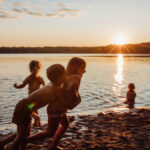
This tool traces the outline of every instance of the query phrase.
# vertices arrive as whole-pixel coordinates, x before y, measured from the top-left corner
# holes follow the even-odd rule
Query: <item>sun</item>
[[[128,43],[126,42],[128,42],[126,37],[122,35],[119,35],[118,37],[117,35],[114,41],[114,44],[119,45],[123,45]]]

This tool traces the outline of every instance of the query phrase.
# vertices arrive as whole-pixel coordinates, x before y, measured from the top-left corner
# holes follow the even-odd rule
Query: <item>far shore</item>
[[[132,113],[125,112],[123,113],[119,113],[112,111],[105,113],[100,112],[95,115],[78,115],[76,119],[74,116],[70,117],[70,122],[71,120],[70,126],[67,131],[64,135],[59,144],[64,150],[120,150],[129,150],[133,149],[140,150],[149,150],[150,148],[150,108],[138,108],[137,110]],[[29,150],[34,150],[35,148],[38,150],[46,150],[48,145],[51,141],[51,138],[47,138],[42,140],[40,140],[33,144],[28,144],[26,149]],[[9,136],[0,134],[0,139],[5,138],[3,137]],[[46,130],[47,124],[43,126]],[[32,132],[37,132],[38,130],[36,131],[32,129]]]
[[[15,53],[13,54],[20,53],[63,53],[68,54],[66,53],[73,54],[73,53],[80,54],[92,53],[105,54],[116,54],[120,53],[125,54],[150,54],[150,42],[146,43],[132,44],[119,45],[116,45],[112,44],[104,46],[93,46],[93,47],[88,46],[78,47],[74,46],[70,47],[68,46],[58,46],[54,47],[50,46],[40,47],[5,47],[0,47],[0,53]]]

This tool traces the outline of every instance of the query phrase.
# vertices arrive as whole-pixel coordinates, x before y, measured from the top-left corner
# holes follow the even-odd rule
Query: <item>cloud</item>
[[[14,8],[11,10],[17,13],[21,13],[19,14],[23,13],[21,14],[26,14],[34,16],[42,16],[43,15],[41,11],[37,12],[39,11],[32,11],[26,8],[20,8],[22,9]]]
[[[13,3],[14,8],[13,6],[12,11],[19,15],[26,14],[26,15],[35,16],[43,16],[43,11],[37,6],[32,6],[31,3],[27,2],[17,2]]]
[[[57,13],[53,13],[53,14],[48,13],[44,15],[46,16],[44,17],[53,18],[51,17],[56,17],[57,15]]]
[[[13,10],[13,11],[18,13],[22,13],[22,10],[15,8],[11,10]]]
[[[9,19],[16,18],[16,16],[13,16],[2,10],[0,10],[0,18],[3,19]]]
[[[11,3],[11,7],[4,10],[7,12],[2,11],[0,14],[0,18],[17,18],[15,17],[13,17],[12,14],[15,14],[15,16],[19,16],[18,17],[24,15],[34,16],[47,18],[58,17],[56,16],[64,18],[68,17],[72,17],[77,16],[81,14],[81,11],[77,9],[71,8],[70,8],[64,3],[59,2],[51,3],[45,0],[44,4],[42,1],[41,5],[38,3],[33,2],[29,1],[15,2]],[[3,0],[0,0],[1,1]]]
[[[39,12],[26,11],[26,12],[28,15],[37,16],[43,16],[43,14]]]
[[[80,10],[74,9],[60,9],[62,10],[58,10],[60,16],[63,17],[75,16],[79,16],[82,12]]]
[[[57,2],[55,3],[61,7],[66,7],[66,5],[65,4],[60,2]]]
[[[68,8],[66,4],[60,2],[56,2],[56,4],[60,6],[61,8],[57,10],[57,12],[59,15],[59,16],[64,18],[72,16],[78,16],[83,12],[80,10],[76,9]]]

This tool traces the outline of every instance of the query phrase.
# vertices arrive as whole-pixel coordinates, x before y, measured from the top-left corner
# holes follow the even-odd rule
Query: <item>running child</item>
[[[40,88],[41,85],[43,85],[44,87],[45,83],[42,77],[40,75],[39,77],[39,72],[42,66],[40,62],[36,60],[32,60],[29,65],[29,67],[31,74],[24,80],[22,84],[19,85],[16,83],[15,82],[14,87],[18,89],[23,88],[27,85],[28,85],[28,93],[29,95],[35,91]],[[34,118],[34,122],[33,124],[35,128],[39,126],[41,129],[41,124],[39,114],[38,116],[38,111],[34,111],[36,112],[33,112],[32,117]]]

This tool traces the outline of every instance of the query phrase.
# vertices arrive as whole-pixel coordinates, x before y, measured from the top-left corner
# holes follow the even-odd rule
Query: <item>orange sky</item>
[[[150,11],[149,7],[150,5],[150,1],[146,0],[79,0],[35,0],[29,0],[31,1],[23,0],[0,0],[0,46],[97,46],[110,44],[115,42],[117,36],[121,36],[125,37],[126,42],[132,43],[149,42],[150,40],[150,16],[149,18]]]

